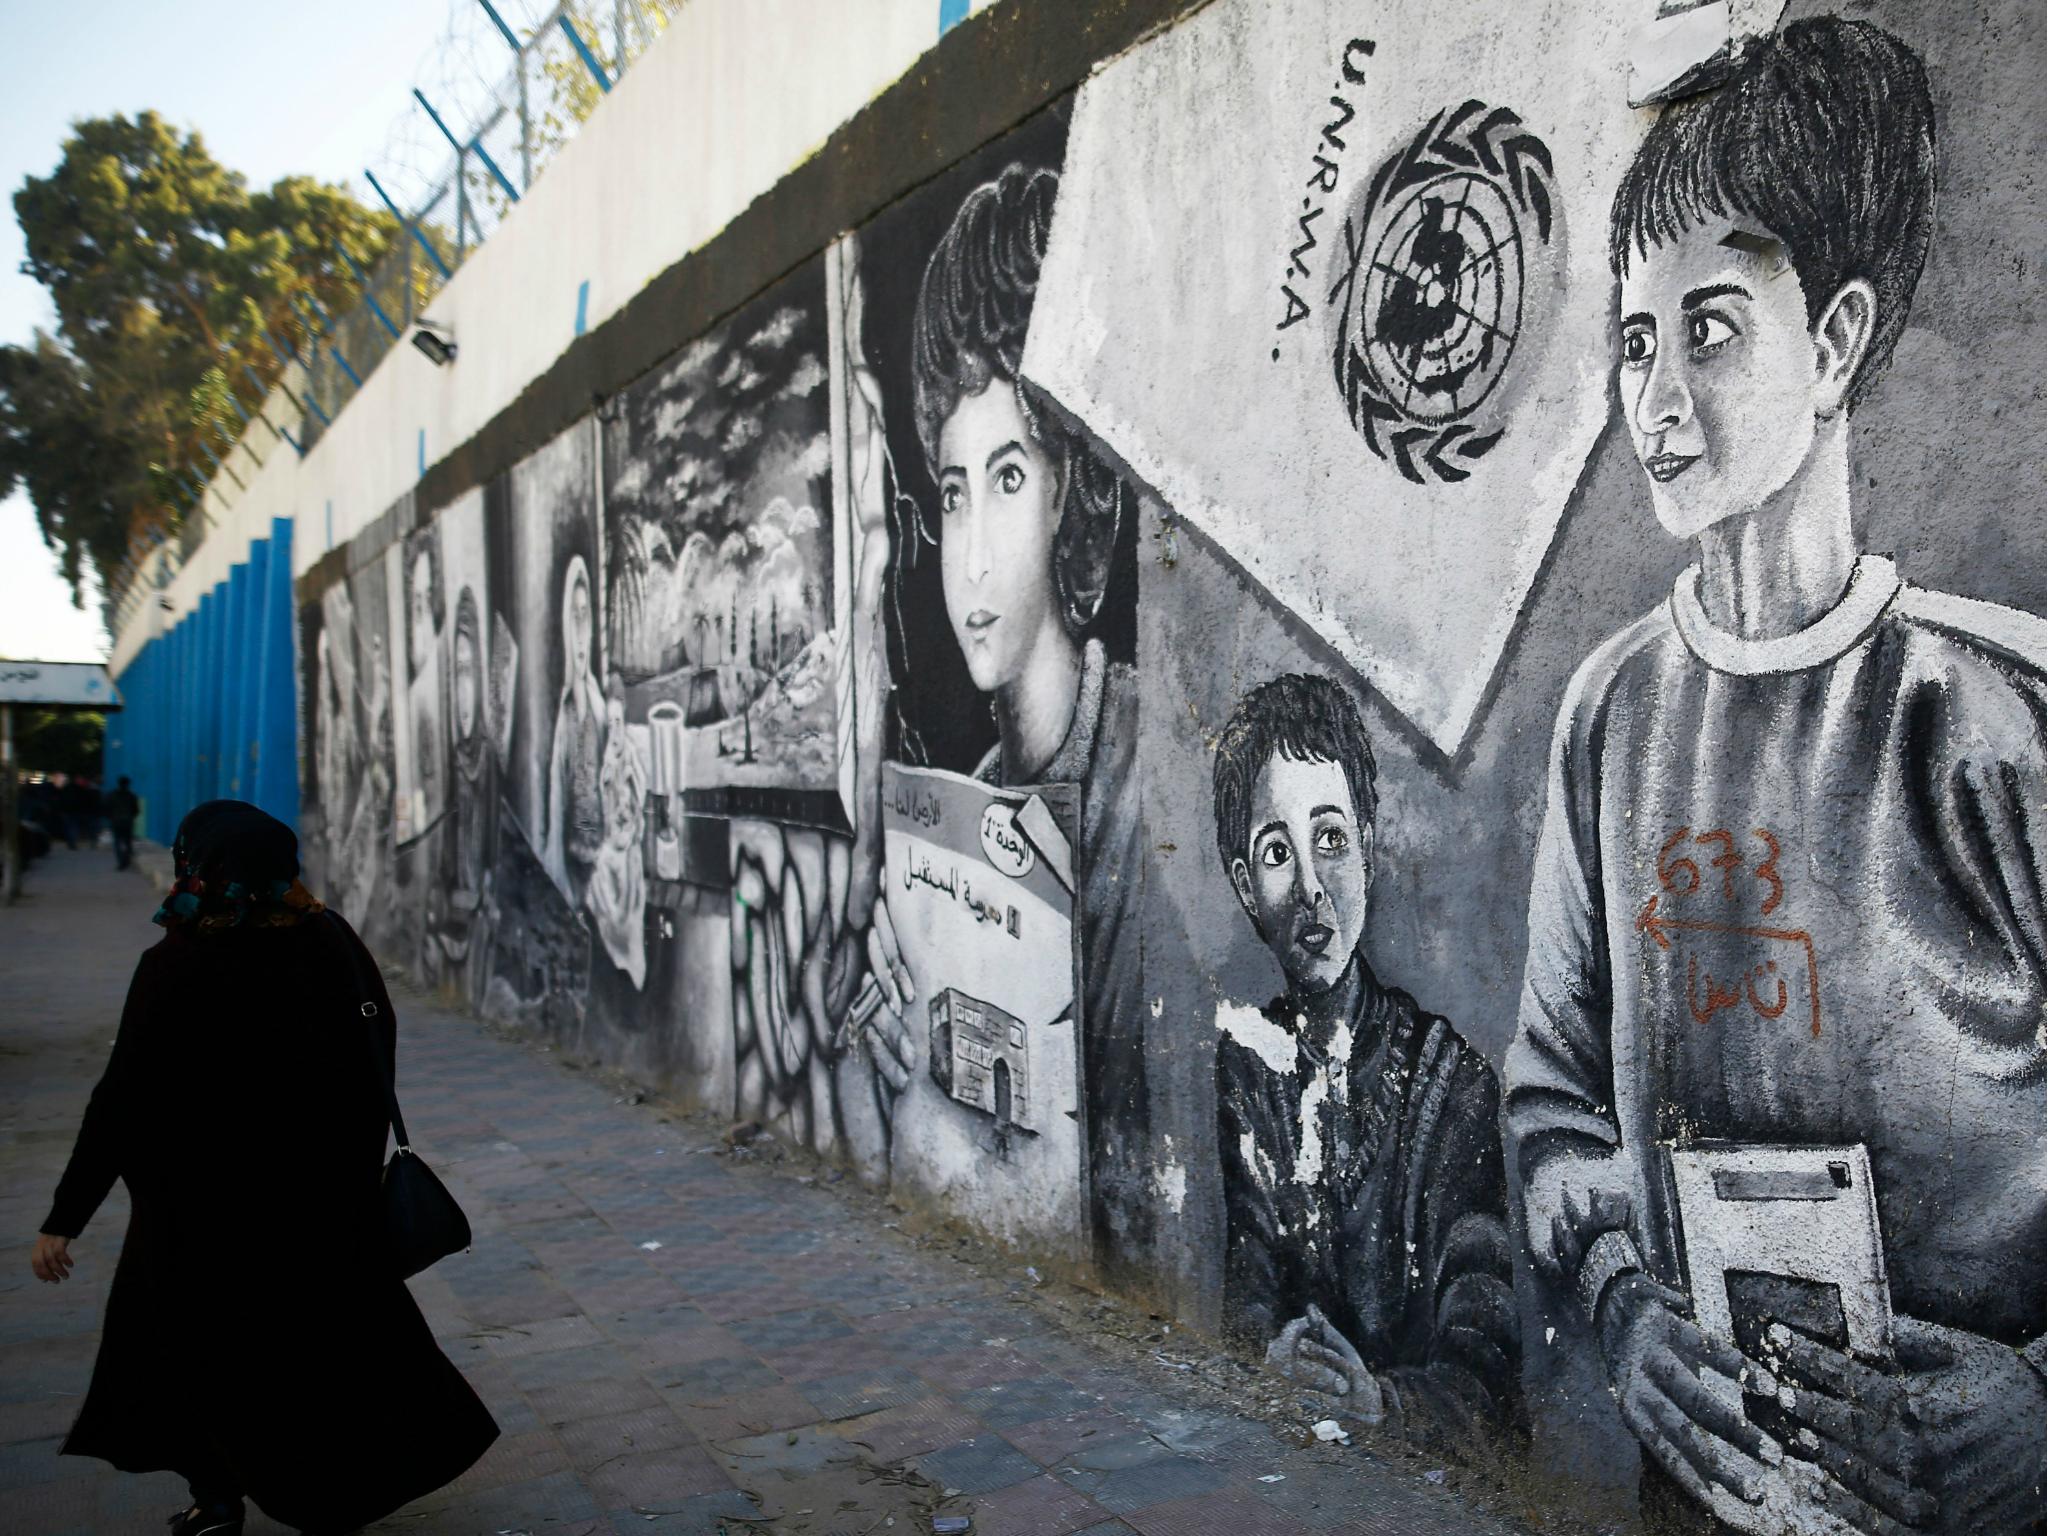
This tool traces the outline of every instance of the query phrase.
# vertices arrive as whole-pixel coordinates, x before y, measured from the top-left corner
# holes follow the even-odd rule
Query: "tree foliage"
[[[363,207],[343,188],[296,176],[259,191],[213,159],[200,137],[145,112],[78,122],[48,177],[28,177],[13,198],[27,253],[24,270],[48,290],[58,321],[56,336],[39,333],[28,346],[0,346],[0,495],[25,487],[77,597],[88,561],[111,583],[124,559],[156,533],[175,529],[180,479],[202,484],[213,472],[207,451],[223,456],[281,367],[265,330],[290,345],[306,334],[305,308],[326,315],[354,306],[357,284],[338,246],[367,270],[398,232],[389,214]]]
[[[534,51],[538,89],[534,100],[533,153],[537,164],[546,162],[576,134],[602,101],[604,93],[572,47],[558,46],[548,30],[527,33],[529,43],[546,43]],[[616,80],[652,39],[666,30],[670,17],[664,5],[635,5],[634,19],[622,28],[616,25],[614,6],[589,0],[570,0],[563,11],[608,78]]]
[[[106,716],[98,712],[69,709],[33,708],[20,711],[17,721],[17,750],[21,772],[96,776],[100,775]]]

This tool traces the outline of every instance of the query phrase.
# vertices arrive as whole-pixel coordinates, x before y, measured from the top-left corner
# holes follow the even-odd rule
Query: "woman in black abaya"
[[[296,836],[283,824],[242,802],[210,801],[187,815],[174,845],[178,879],[157,918],[168,932],[140,958],[108,1066],[95,1091],[31,1263],[40,1280],[61,1282],[74,1264],[68,1249],[119,1177],[129,1185],[133,1214],[112,1287],[91,1387],[62,1453],[101,1458],[130,1473],[171,1469],[189,1481],[194,1504],[172,1519],[173,1536],[239,1536],[245,1496],[276,1520],[313,1534],[351,1531],[440,1486],[474,1463],[499,1432],[488,1411],[441,1350],[382,1249],[380,1179],[388,1119],[376,1064],[393,1048],[393,1014],[376,967],[350,928],[299,885]],[[361,1017],[359,984],[372,988],[376,1019]]]

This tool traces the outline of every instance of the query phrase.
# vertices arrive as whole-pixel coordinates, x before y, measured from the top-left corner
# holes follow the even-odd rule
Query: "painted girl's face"
[[[1033,438],[1013,384],[994,378],[980,393],[962,399],[944,425],[939,444],[940,543],[943,586],[949,619],[976,687],[989,693],[1017,680],[1039,644],[1058,635],[1060,622],[1052,574],[1052,550],[1063,498],[1060,470]]]
[[[1651,500],[1660,523],[1674,536],[1690,539],[1717,522],[1756,511],[1792,481],[1813,448],[1817,433],[1819,367],[1801,283],[1775,237],[1753,225],[1721,219],[1702,224],[1636,258],[1621,285],[1621,326],[1617,389],[1637,455],[1650,477]],[[1733,232],[1740,245],[1722,243]]]
[[[409,653],[414,676],[425,672],[435,639],[432,602],[433,570],[429,557],[423,554],[416,559],[412,568],[410,591]]]
[[[571,678],[581,676],[589,667],[591,615],[590,595],[587,581],[579,579],[572,584],[569,596],[568,648],[567,669]]]
[[[464,631],[458,634],[453,660],[453,687],[457,737],[465,741],[476,732],[479,700],[479,669],[474,640]]]
[[[1230,873],[1240,899],[1284,971],[1291,995],[1320,994],[1338,982],[1349,967],[1364,927],[1371,876],[1372,827],[1358,824],[1347,778],[1340,764],[1320,758],[1300,760],[1276,754],[1259,774],[1251,794],[1251,842],[1246,856],[1236,861]]]

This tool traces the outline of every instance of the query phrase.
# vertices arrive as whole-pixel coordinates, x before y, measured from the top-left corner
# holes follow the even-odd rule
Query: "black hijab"
[[[324,909],[299,882],[298,838],[286,824],[245,802],[223,799],[206,802],[192,809],[180,824],[173,846],[176,879],[154,919],[167,928],[206,931],[245,925],[290,926]]]

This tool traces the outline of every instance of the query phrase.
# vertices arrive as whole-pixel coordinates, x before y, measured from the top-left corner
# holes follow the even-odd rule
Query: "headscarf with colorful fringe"
[[[214,800],[194,808],[181,823],[173,847],[175,880],[153,920],[172,931],[210,932],[241,926],[290,927],[325,909],[300,881],[296,836],[289,827],[250,804],[232,800]]]

